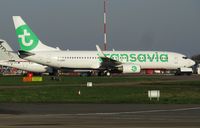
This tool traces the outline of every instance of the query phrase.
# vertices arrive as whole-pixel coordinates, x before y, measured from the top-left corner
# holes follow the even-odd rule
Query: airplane
[[[41,64],[50,66],[59,69],[93,70],[97,70],[99,73],[99,75],[105,75],[109,76],[113,73],[140,73],[142,69],[159,69],[176,70],[182,68],[188,68],[195,64],[195,62],[184,55],[179,53],[174,52],[160,51],[102,51],[98,45],[96,45],[96,51],[66,51],[55,48],[48,46],[41,42],[35,33],[31,29],[24,21],[20,16],[13,16],[13,18],[16,34],[18,38],[18,42],[20,46],[19,54],[20,58],[31,61]]]
[[[29,61],[19,58],[18,54],[15,52],[13,50],[8,44],[5,40],[0,39],[0,65],[4,66],[11,67],[19,69],[30,72],[37,73],[42,73],[46,72],[50,73],[52,72],[52,68],[48,66],[46,66],[39,64]]]

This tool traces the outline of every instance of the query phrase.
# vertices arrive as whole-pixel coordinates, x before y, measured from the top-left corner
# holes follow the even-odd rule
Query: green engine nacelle
[[[123,64],[121,65],[120,65],[118,69],[121,71],[123,72],[121,73],[140,73],[141,69],[142,68],[138,65],[134,64]]]

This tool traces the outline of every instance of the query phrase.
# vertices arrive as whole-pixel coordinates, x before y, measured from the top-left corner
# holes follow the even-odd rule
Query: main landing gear
[[[61,80],[60,75],[61,71],[57,69],[53,69],[53,73],[49,74],[52,75],[51,77],[51,81],[52,80],[60,81]]]
[[[111,72],[107,70],[103,70],[105,71],[100,71],[98,72],[98,76],[109,76],[107,77],[111,76]]]

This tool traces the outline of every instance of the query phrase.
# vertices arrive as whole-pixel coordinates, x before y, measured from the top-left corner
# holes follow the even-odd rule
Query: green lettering
[[[158,63],[159,61],[159,57],[157,56],[159,56],[157,52],[156,53],[156,58],[155,58]]]
[[[166,54],[161,54],[160,57],[160,61],[163,62],[168,62],[168,55]]]
[[[109,57],[111,55],[109,54],[103,54],[107,57]]]
[[[152,54],[152,56],[149,54],[147,54],[147,56],[150,62],[153,62],[155,55],[156,54]]]
[[[139,54],[138,56],[138,60],[141,62],[146,62],[146,55],[144,54]]]
[[[129,58],[128,59],[128,54],[120,54],[120,57],[123,59],[120,59],[124,62],[128,62]]]
[[[135,58],[136,54],[130,54],[130,62],[136,62],[137,58],[136,57]]]
[[[119,60],[119,54],[111,54],[110,57],[111,59],[115,60]]]

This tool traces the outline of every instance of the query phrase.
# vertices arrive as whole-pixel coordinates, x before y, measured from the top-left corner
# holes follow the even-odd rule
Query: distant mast
[[[107,38],[106,25],[106,19],[107,21],[106,16],[107,18],[106,13],[106,1],[108,0],[104,0],[104,49],[106,52],[107,48]]]

